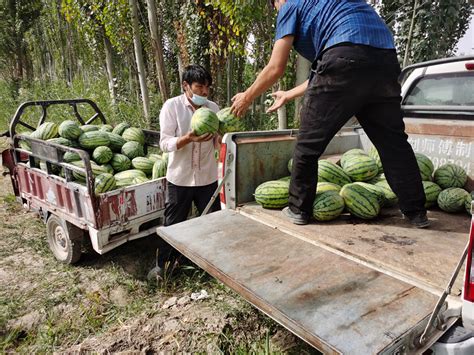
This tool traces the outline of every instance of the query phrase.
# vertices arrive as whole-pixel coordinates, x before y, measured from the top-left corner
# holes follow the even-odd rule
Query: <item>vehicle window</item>
[[[442,106],[474,106],[474,73],[455,73],[449,74],[432,75],[424,77],[416,83],[410,90],[404,101],[404,105]]]

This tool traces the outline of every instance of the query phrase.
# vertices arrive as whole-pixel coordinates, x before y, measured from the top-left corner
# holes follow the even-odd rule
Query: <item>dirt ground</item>
[[[255,309],[226,287],[193,265],[171,267],[162,283],[147,282],[147,273],[155,265],[156,249],[160,242],[157,237],[152,236],[126,244],[101,257],[90,251],[84,254],[80,262],[74,266],[63,265],[57,262],[48,249],[45,225],[34,213],[25,211],[15,198],[8,175],[0,178],[0,349],[5,353],[15,352],[28,353],[114,353],[197,352],[220,353],[266,353],[273,352],[296,353],[316,353],[313,349]],[[199,294],[205,298],[195,300]],[[4,143],[0,141],[0,152]]]

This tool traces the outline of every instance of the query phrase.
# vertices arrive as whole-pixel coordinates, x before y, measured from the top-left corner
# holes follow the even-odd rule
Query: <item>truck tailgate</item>
[[[166,241],[199,266],[234,290],[255,306],[298,336],[325,353],[350,353],[354,354],[391,353],[403,349],[409,353],[415,337],[420,334],[437,299],[433,293],[333,252],[316,244],[295,237],[276,228],[266,225],[232,210],[224,210],[171,226],[158,228],[157,233]]]

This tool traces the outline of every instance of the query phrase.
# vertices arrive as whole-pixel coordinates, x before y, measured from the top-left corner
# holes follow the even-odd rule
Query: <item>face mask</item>
[[[202,106],[206,104],[208,100],[206,99],[208,98],[203,96],[197,95],[193,93],[191,100],[196,106]]]

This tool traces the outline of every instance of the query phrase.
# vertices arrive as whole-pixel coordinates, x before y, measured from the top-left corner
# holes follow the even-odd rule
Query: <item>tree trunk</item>
[[[157,23],[156,8],[155,0],[147,0],[147,5],[148,17],[152,42],[153,51],[157,74],[159,87],[163,102],[169,98],[169,89],[167,83],[166,72],[165,68],[163,50]]]
[[[146,75],[145,68],[142,51],[142,46],[140,38],[139,26],[137,6],[136,0],[129,0],[129,2],[131,9],[133,36],[134,47],[138,73],[142,98],[144,114],[147,125],[150,126],[150,121],[149,110],[150,106],[149,101],[149,95],[146,80]]]
[[[309,74],[311,69],[311,62],[306,59],[300,55],[297,56],[296,71],[296,86],[301,84],[308,79]],[[302,97],[296,98],[295,102],[295,106],[294,121],[295,123],[300,121],[300,113],[302,101]]]
[[[287,117],[287,113],[286,106],[284,105],[277,110],[278,120],[278,129],[283,130],[281,129],[286,129],[288,128]],[[284,90],[284,88],[281,82],[281,80],[278,85],[278,89],[280,90]]]
[[[418,0],[414,0],[413,10],[412,15],[409,31],[409,32],[406,45],[404,59],[403,63],[403,67],[406,67],[408,64],[410,50],[414,27],[417,9],[418,7]]]
[[[234,58],[234,54],[232,53],[228,56],[227,63],[227,97],[226,102],[228,107],[229,106],[231,105],[232,91],[233,70]]]
[[[106,35],[104,30],[102,34],[103,36],[104,48],[105,52],[106,64],[107,77],[108,81],[109,92],[113,107],[116,105],[116,93],[114,79],[113,53],[111,42]]]

